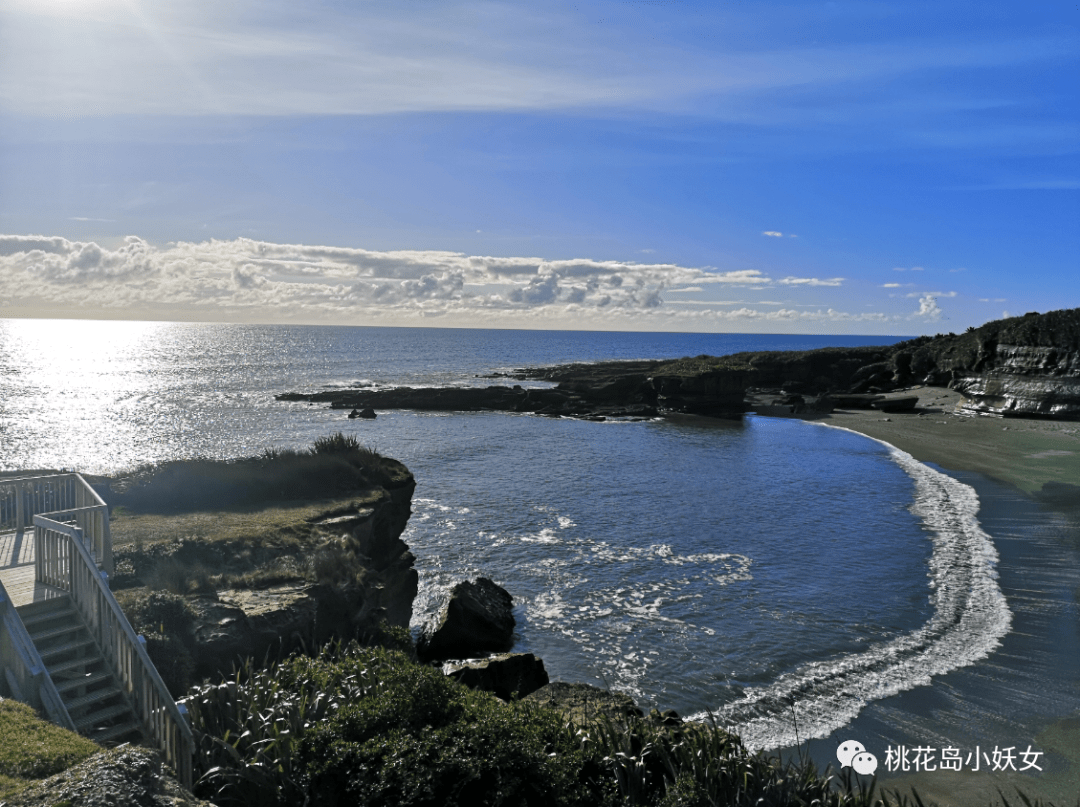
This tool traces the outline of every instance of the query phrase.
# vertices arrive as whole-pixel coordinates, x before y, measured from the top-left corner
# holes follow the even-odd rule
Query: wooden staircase
[[[18,612],[78,732],[101,744],[108,745],[121,742],[140,742],[144,739],[142,728],[119,683],[106,663],[100,649],[67,595],[19,607]]]
[[[144,742],[157,747],[185,787],[192,786],[194,737],[183,707],[175,702],[147,654],[143,638],[136,635],[108,586],[108,574],[113,568],[108,506],[78,473],[66,473],[35,477],[0,478],[0,695],[25,701],[58,725],[80,733],[99,743]]]

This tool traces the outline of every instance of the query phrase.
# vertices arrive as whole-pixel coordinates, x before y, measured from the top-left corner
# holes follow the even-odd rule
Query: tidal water
[[[754,747],[777,748],[811,736],[830,737],[868,709],[885,707],[914,689],[930,689],[952,670],[993,670],[1014,614],[1000,584],[996,538],[980,521],[977,488],[859,435],[800,422],[748,416],[740,423],[693,418],[601,423],[494,413],[439,414],[387,411],[373,421],[348,421],[340,410],[273,400],[278,392],[348,386],[490,384],[484,373],[560,362],[650,358],[889,342],[889,338],[461,330],[0,320],[0,470],[66,468],[108,474],[151,462],[197,456],[229,458],[256,454],[268,447],[307,447],[315,438],[340,430],[408,465],[418,482],[406,540],[416,555],[422,583],[414,624],[431,615],[444,589],[461,579],[485,574],[509,590],[516,601],[517,650],[538,653],[553,678],[624,689],[641,703],[691,714],[713,713]],[[906,717],[894,716],[874,730],[904,736]],[[1060,682],[1059,711],[1078,697]],[[1048,637],[1039,652],[1056,653]]]

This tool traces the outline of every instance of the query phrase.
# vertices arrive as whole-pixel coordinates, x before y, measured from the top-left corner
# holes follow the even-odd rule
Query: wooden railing
[[[194,746],[192,731],[178,705],[172,698],[145,650],[143,640],[137,636],[121,610],[106,582],[108,573],[100,571],[85,542],[82,528],[76,524],[63,524],[49,516],[35,515],[34,520],[36,581],[67,591],[124,691],[139,720],[187,789],[192,786],[192,757]]]
[[[34,516],[45,515],[56,521],[76,521],[97,564],[111,574],[113,570],[112,548],[107,505],[77,472],[45,476],[0,479],[0,532],[24,529],[33,525]]]
[[[75,726],[56,689],[34,644],[4,586],[0,580],[0,666],[3,670],[8,689],[15,699],[24,702],[41,711],[53,722],[74,732]]]

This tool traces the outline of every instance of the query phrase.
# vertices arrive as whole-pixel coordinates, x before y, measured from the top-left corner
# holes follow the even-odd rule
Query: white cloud
[[[887,283],[882,286],[884,288],[899,288],[905,285],[911,285],[909,284],[891,283]]]
[[[938,305],[935,297],[929,294],[920,298],[919,302],[920,304],[919,310],[915,314],[915,316],[924,317],[930,320],[935,321],[939,320],[943,313]]]
[[[818,279],[820,278],[805,278],[787,277],[777,282],[783,285],[810,286],[840,286],[844,282],[845,278]]]
[[[524,256],[499,257],[430,250],[377,251],[336,246],[280,244],[243,238],[154,245],[130,235],[116,249],[55,236],[0,236],[0,279],[7,315],[39,316],[52,315],[277,322],[378,323],[407,324],[434,317],[457,325],[519,324],[523,327],[579,327],[583,324],[632,329],[643,327],[680,330],[724,328],[729,321],[813,323],[890,322],[899,316],[874,313],[852,315],[835,309],[806,306],[798,302],[760,301],[769,310],[758,310],[739,300],[683,299],[683,294],[705,295],[716,289],[802,288],[839,285],[843,280],[787,277],[776,281],[758,270],[725,270],[581,258],[554,260]]]
[[[699,279],[699,282],[750,286],[771,284],[773,281],[758,270],[736,270],[732,271],[714,273]]]
[[[928,296],[932,296],[936,298],[943,297],[948,298],[952,298],[956,297],[958,293],[955,291],[944,292],[940,291],[922,291],[918,292],[913,292],[906,295],[908,298],[912,298]]]
[[[763,235],[771,237],[783,237],[783,233],[776,231],[766,231],[762,232],[762,236]]]
[[[910,271],[924,271],[924,267],[918,266],[908,268],[902,267],[894,267],[893,271],[901,272]]]

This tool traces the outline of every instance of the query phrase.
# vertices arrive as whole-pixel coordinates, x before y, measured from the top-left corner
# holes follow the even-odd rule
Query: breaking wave
[[[933,612],[928,622],[918,630],[861,652],[805,665],[782,676],[769,686],[747,690],[742,697],[719,708],[713,715],[719,724],[738,734],[750,749],[773,749],[797,744],[799,739],[822,738],[850,723],[868,703],[929,683],[931,678],[986,658],[1010,629],[1011,614],[998,582],[996,549],[978,521],[979,499],[974,489],[915,460],[911,455],[885,443],[894,459],[915,482],[916,496],[911,509],[932,536],[932,554],[929,562],[930,596]],[[798,721],[798,739],[792,717],[793,707]],[[693,719],[708,719],[708,713],[699,713]]]

